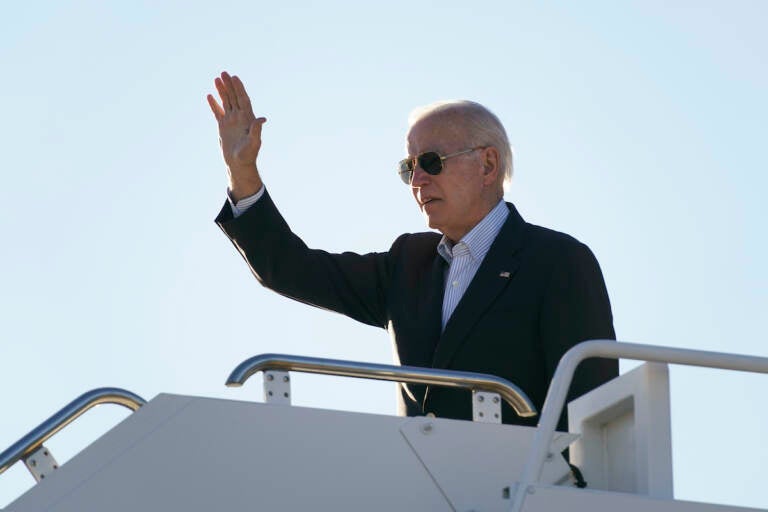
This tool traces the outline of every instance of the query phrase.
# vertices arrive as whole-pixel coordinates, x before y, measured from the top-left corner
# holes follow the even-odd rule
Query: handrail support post
[[[264,397],[265,403],[291,405],[291,394],[290,375],[288,371],[274,370],[263,371]]]
[[[34,478],[36,482],[39,482],[59,467],[57,462],[48,448],[44,445],[40,445],[38,449],[26,456],[22,458],[22,460]]]
[[[474,390],[472,392],[472,399],[473,421],[487,423],[501,423],[501,398],[498,393]]]

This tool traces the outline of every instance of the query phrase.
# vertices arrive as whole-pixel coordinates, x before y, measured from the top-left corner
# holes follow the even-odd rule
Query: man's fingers
[[[232,110],[233,104],[230,94],[225,84],[222,79],[217,77],[214,82],[217,90],[221,98],[222,102],[222,107],[227,111]]]
[[[207,94],[207,100],[209,105],[217,121],[221,120],[225,113],[223,109],[211,94]]]
[[[245,109],[250,108],[251,106],[250,100],[242,82],[237,75],[231,77],[232,82],[237,100],[238,105]]]
[[[225,71],[221,73],[221,78],[227,90],[231,104],[233,109],[239,109],[240,107],[234,84],[231,76]]]

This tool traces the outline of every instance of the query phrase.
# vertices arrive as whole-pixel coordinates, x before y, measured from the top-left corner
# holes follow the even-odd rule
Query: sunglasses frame
[[[398,173],[405,185],[411,185],[413,177],[417,164],[428,174],[435,176],[441,173],[443,169],[443,161],[453,157],[465,154],[481,149],[484,149],[488,146],[478,146],[442,156],[435,151],[431,151],[422,153],[413,157],[406,158],[400,161],[398,166],[399,168]],[[436,169],[427,169],[422,164],[422,159],[427,155],[436,155],[439,167]]]

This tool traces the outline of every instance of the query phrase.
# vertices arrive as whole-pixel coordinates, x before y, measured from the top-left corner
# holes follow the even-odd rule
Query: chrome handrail
[[[611,340],[593,340],[583,342],[573,347],[563,355],[558,364],[545,400],[540,420],[522,473],[512,503],[511,511],[518,512],[522,510],[528,487],[535,484],[539,480],[556,427],[575,371],[578,365],[586,359],[595,357],[636,360],[760,373],[768,374],[768,358],[724,353],[619,342]]]
[[[86,411],[99,404],[110,403],[124,406],[134,411],[146,403],[144,399],[129,391],[118,388],[97,388],[83,394],[68,404],[0,454],[0,475],[16,462],[31,454],[47,440]]]
[[[526,394],[512,382],[497,376],[471,372],[404,366],[399,366],[278,354],[263,354],[249,358],[238,365],[231,373],[226,382],[227,387],[239,387],[255,372],[272,370],[291,371],[410,383],[437,385],[498,393],[515,411],[520,417],[531,417],[537,414],[536,408]]]

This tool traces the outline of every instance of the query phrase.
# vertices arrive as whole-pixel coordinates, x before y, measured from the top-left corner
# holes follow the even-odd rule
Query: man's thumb
[[[249,127],[249,135],[251,138],[260,139],[262,131],[263,124],[267,121],[263,116],[252,121]]]

